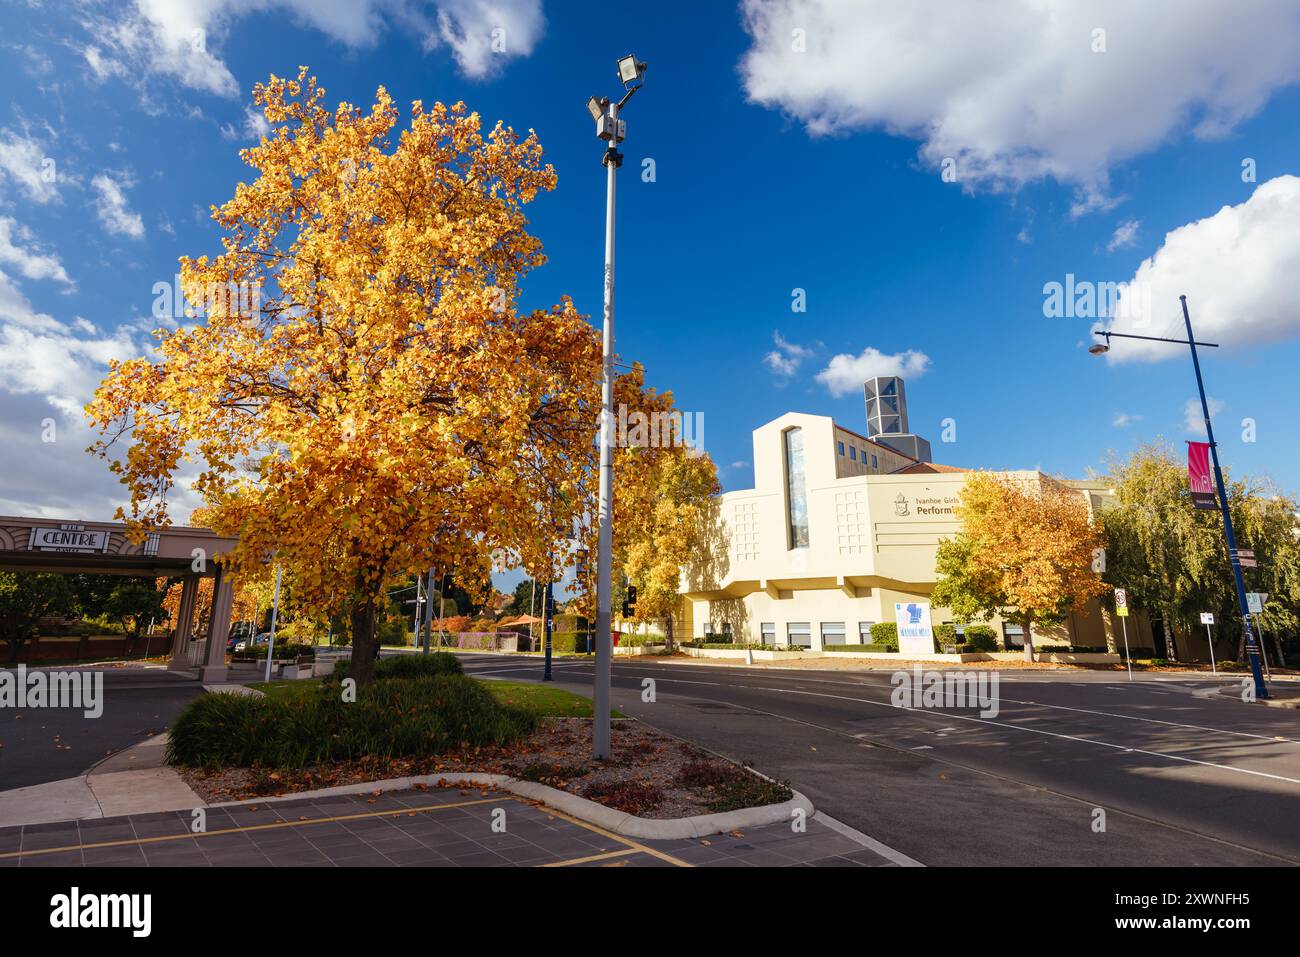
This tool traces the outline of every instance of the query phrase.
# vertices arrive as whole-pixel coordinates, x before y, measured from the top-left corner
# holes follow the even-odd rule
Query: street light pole
[[[593,758],[606,761],[610,756],[611,616],[613,452],[614,300],[616,173],[624,158],[616,147],[624,138],[624,123],[619,116],[620,111],[639,87],[646,65],[630,56],[619,61],[619,75],[627,91],[619,102],[589,98],[588,109],[597,125],[597,135],[608,144],[601,161],[607,170],[602,345],[603,374],[599,442],[598,525],[598,555],[594,690],[593,699]]]
[[[1219,503],[1224,525],[1224,532],[1240,610],[1242,615],[1246,650],[1251,667],[1256,698],[1262,700],[1270,697],[1263,679],[1259,658],[1259,646],[1253,633],[1251,620],[1230,512],[1229,503],[1214,439],[1210,412],[1199,365],[1197,346],[1217,347],[1217,343],[1197,342],[1194,337],[1185,295],[1179,296],[1188,339],[1184,340],[1113,332],[1106,330],[1096,330],[1093,334],[1106,338],[1106,344],[1095,344],[1088,349],[1091,354],[1100,356],[1108,352],[1110,339],[1114,337],[1185,344],[1190,348],[1216,482]],[[1170,646],[1174,647],[1171,635]]]
[[[1240,610],[1242,614],[1246,649],[1253,675],[1257,699],[1267,699],[1269,695],[1262,676],[1259,658],[1259,648],[1253,632],[1251,620],[1230,512],[1229,504],[1212,429],[1211,417],[1201,375],[1198,356],[1185,295],[1180,295],[1180,300],[1189,342],[1212,460],[1225,534]]]

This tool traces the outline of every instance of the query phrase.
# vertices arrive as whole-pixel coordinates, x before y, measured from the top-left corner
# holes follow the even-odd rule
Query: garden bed
[[[588,718],[545,718],[533,733],[512,745],[455,751],[428,758],[348,761],[297,769],[229,768],[215,770],[181,769],[187,784],[209,803],[291,794],[296,792],[407,776],[441,774],[454,786],[458,775],[474,772],[505,774],[562,790],[640,817],[669,819],[779,803],[792,797],[788,786],[770,782],[737,765],[633,720],[613,721],[610,761],[598,763],[591,758],[591,724]]]

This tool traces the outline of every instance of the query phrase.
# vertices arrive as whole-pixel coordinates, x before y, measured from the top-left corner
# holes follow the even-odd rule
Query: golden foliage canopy
[[[411,105],[409,124],[397,134],[398,112],[382,86],[368,111],[344,102],[327,110],[323,91],[303,68],[295,79],[272,77],[253,94],[274,132],[240,155],[256,175],[211,215],[224,231],[220,255],[180,259],[187,300],[210,304],[202,320],[159,332],[156,355],[114,364],[86,411],[104,437],[91,449],[108,458],[115,439],[128,435],[132,445],[111,465],[131,492],[126,518],[138,527],[168,524],[167,495],[183,462],[195,462],[211,528],[241,537],[233,562],[238,574],[260,575],[269,556],[291,567],[300,600],[326,613],[359,601],[373,607],[394,575],[429,567],[472,566],[493,550],[539,567],[554,544],[535,518],[543,504],[576,520],[587,496],[601,367],[597,335],[567,298],[548,310],[519,311],[520,278],[545,261],[540,242],[529,234],[522,208],[557,181],[534,132],[522,137],[499,123],[488,132],[463,104]],[[254,311],[236,307],[249,298],[209,294],[232,286],[257,291]]]

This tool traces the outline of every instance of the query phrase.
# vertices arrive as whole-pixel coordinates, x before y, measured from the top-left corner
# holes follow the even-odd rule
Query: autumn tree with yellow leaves
[[[670,648],[673,642],[673,617],[680,605],[680,569],[690,562],[711,515],[710,505],[721,489],[714,462],[699,447],[684,444],[691,433],[670,391],[659,392],[646,385],[643,368],[637,363],[615,380],[614,409],[619,421],[614,452],[615,478],[612,564],[615,580],[623,577],[638,590],[633,621],[661,624]],[[580,606],[589,614],[594,613],[594,587],[588,581]],[[594,530],[589,529],[588,554],[595,555]],[[595,562],[589,562],[588,578],[594,578]]]
[[[958,620],[987,619],[997,615],[1023,626],[1025,660],[1033,661],[1032,626],[1060,622],[1071,611],[1083,611],[1089,599],[1110,591],[1093,569],[1094,559],[1106,541],[1101,526],[1091,521],[1084,497],[1052,480],[1030,481],[989,473],[968,474],[956,513],[964,527],[954,538],[940,542],[936,559],[937,582],[931,597],[934,604],[949,608]]]
[[[489,132],[463,104],[412,105],[406,127],[382,86],[368,112],[346,102],[328,110],[322,90],[304,67],[293,80],[273,76],[253,93],[273,132],[240,154],[255,176],[211,215],[224,232],[221,254],[179,260],[186,298],[209,306],[200,320],[157,333],[157,355],[114,364],[86,411],[102,437],[91,450],[105,456],[130,491],[130,506],[120,512],[137,530],[169,524],[166,497],[183,462],[195,462],[211,528],[240,538],[230,560],[235,576],[264,577],[272,559],[292,572],[299,602],[323,615],[346,614],[351,621],[354,678],[364,683],[371,675],[376,618],[390,581],[430,567],[478,568],[492,552],[536,570],[547,567],[560,526],[575,526],[588,495],[601,366],[598,337],[567,298],[548,310],[519,311],[520,279],[545,261],[540,242],[528,232],[523,207],[557,182],[534,132],[522,137],[499,123]],[[256,289],[257,296],[205,296],[212,289]],[[536,521],[544,506],[555,522]]]

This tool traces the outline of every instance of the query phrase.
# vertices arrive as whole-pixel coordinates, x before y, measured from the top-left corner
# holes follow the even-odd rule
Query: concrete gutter
[[[653,819],[634,816],[540,783],[525,781],[504,774],[465,773],[421,775],[300,792],[269,798],[259,798],[208,805],[214,807],[261,804],[336,796],[411,789],[419,786],[438,787],[488,787],[506,791],[543,804],[619,835],[644,840],[671,840],[701,837],[733,830],[791,821],[798,811],[811,818],[816,812],[810,800],[795,790],[791,799],[779,804],[676,819]]]

